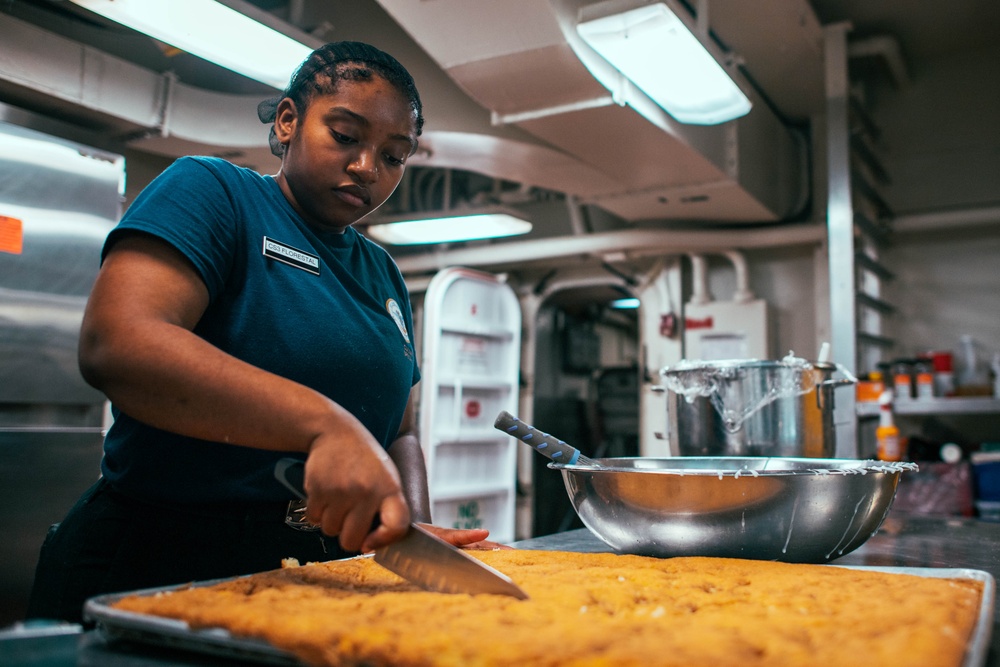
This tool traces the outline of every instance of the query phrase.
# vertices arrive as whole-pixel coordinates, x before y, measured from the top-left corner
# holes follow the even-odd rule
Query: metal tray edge
[[[236,659],[249,659],[259,663],[293,667],[302,664],[295,656],[262,640],[246,637],[236,637],[223,628],[193,629],[184,621],[115,609],[111,605],[123,598],[135,595],[145,596],[195,587],[204,587],[239,579],[244,577],[229,578],[101,595],[86,600],[83,611],[84,620],[94,622],[99,633],[109,641],[125,640]]]
[[[234,636],[222,628],[192,630],[186,622],[113,609],[110,605],[122,598],[134,595],[149,595],[194,587],[202,587],[239,579],[243,576],[101,595],[87,600],[84,607],[84,619],[95,622],[100,633],[110,640],[122,639],[233,658],[250,658],[257,662],[291,667],[302,665],[292,654],[277,648],[262,640]],[[825,566],[936,578],[977,580],[983,582],[983,593],[977,620],[961,667],[986,667],[993,622],[996,585],[994,577],[986,571],[967,568],[944,568],[844,565],[832,563]]]

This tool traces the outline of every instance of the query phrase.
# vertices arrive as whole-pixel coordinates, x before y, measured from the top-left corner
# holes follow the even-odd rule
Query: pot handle
[[[817,386],[827,387],[827,386],[835,388],[839,386],[852,385],[856,383],[856,380],[847,378],[841,378],[837,379],[831,379],[820,382]]]
[[[833,391],[837,387],[857,384],[857,378],[841,364],[836,363],[835,367],[845,377],[841,378],[832,378],[823,381],[817,384],[817,390],[815,393],[817,407],[821,410],[827,409],[834,410],[834,405],[835,395]],[[824,392],[819,391],[820,387],[830,387],[828,407],[823,405],[824,400],[823,396]]]
[[[829,386],[835,388],[839,386],[857,384],[858,380],[849,370],[839,363],[835,363],[834,367],[845,377],[841,378],[832,378],[819,383],[818,386]]]

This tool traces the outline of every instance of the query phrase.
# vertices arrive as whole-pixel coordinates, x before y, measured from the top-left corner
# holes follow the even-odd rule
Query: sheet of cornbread
[[[234,636],[260,638],[311,665],[349,666],[366,665],[547,665],[808,666],[907,665],[911,667],[961,665],[979,613],[984,584],[976,579],[927,577],[834,567],[719,558],[652,558],[624,555],[518,550],[469,552],[512,578],[531,597],[527,601],[496,595],[465,596],[423,592],[366,558],[292,566],[207,586],[193,586],[150,595],[129,595],[113,603],[116,609],[185,620],[192,629],[223,628]]]

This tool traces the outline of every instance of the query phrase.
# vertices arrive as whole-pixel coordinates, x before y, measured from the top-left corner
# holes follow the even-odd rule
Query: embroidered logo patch
[[[318,256],[310,254],[283,243],[276,241],[265,236],[263,240],[263,255],[269,258],[306,271],[315,275],[320,275],[320,261]]]
[[[410,341],[403,316],[402,312],[398,304],[394,299],[391,298],[386,301],[386,309],[396,324],[403,336],[405,341],[409,343]]]

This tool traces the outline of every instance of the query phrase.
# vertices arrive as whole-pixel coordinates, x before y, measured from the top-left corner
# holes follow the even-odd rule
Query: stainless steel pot
[[[846,370],[835,364],[824,362],[811,362],[791,355],[779,361],[743,360],[684,362],[660,370],[666,392],[669,439],[672,453],[684,456],[758,456],[832,458],[836,449],[836,431],[833,416],[835,387],[857,382]],[[845,377],[837,379],[832,376],[839,370]]]

